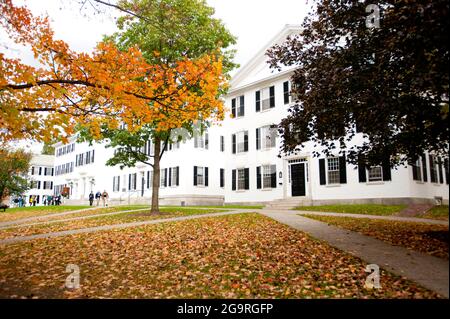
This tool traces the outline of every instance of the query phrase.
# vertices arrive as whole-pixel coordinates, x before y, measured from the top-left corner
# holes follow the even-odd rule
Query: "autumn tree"
[[[55,143],[51,142],[45,142],[43,145],[41,153],[43,155],[55,155],[55,147],[52,145]]]
[[[12,150],[5,147],[0,147],[0,203],[9,197],[22,195],[29,187],[26,176],[28,172],[32,154],[21,149],[17,150]]]
[[[321,147],[324,153],[328,155],[336,148],[346,152],[348,159],[355,164],[360,159],[375,166],[389,155],[392,164],[415,161],[425,151],[447,154],[449,133],[448,124],[449,57],[448,38],[449,2],[444,0],[425,0],[365,1],[343,0],[335,1],[317,0],[315,9],[303,22],[301,34],[288,38],[286,42],[269,50],[270,64],[274,69],[284,65],[297,67],[292,79],[292,95],[297,103],[289,109],[289,115],[280,123],[280,132],[283,140],[282,151],[289,153],[302,148],[308,140]],[[355,140],[359,136],[365,137],[362,141]]]
[[[74,52],[63,40],[56,40],[46,17],[34,17],[27,8],[14,6],[10,0],[0,0],[0,23],[12,40],[19,44],[29,46],[40,66],[36,67],[24,64],[20,59],[10,58],[4,53],[0,53],[0,141],[27,138],[47,142],[54,138],[66,141],[68,136],[73,135],[77,127],[83,127],[94,140],[102,139],[101,130],[114,129],[125,123],[128,132],[136,132],[149,123],[156,134],[187,126],[199,119],[221,120],[223,116],[223,102],[217,97],[225,90],[226,84],[222,63],[224,56],[218,51],[206,52],[192,57],[187,54],[170,63],[157,63],[144,57],[141,50],[135,45],[118,48],[111,38],[100,42],[91,54]],[[156,58],[161,52],[152,52]]]
[[[127,14],[119,19],[117,23],[119,31],[106,39],[113,42],[124,52],[135,46],[139,48],[146,62],[152,65],[158,65],[164,68],[170,68],[185,59],[198,59],[206,54],[215,56],[223,61],[223,71],[221,76],[226,77],[229,71],[236,66],[232,62],[234,51],[227,48],[236,41],[220,20],[212,17],[214,10],[206,4],[204,0],[135,0],[131,1],[120,1],[114,6]],[[165,113],[164,121],[169,120],[175,124],[168,126],[166,130],[156,130],[161,120],[157,118],[152,121],[148,121],[139,131],[130,131],[126,129],[115,129],[105,126],[101,128],[101,135],[107,143],[107,147],[115,147],[115,155],[106,163],[113,166],[117,165],[133,167],[138,163],[143,163],[152,167],[153,172],[152,191],[152,213],[159,213],[160,163],[169,143],[178,142],[181,136],[174,133],[174,129],[183,129],[190,137],[196,132],[202,134],[194,128],[204,128],[210,125],[211,115],[214,110],[208,104],[198,105],[198,116],[187,121],[179,122],[175,119],[181,119],[186,116],[184,108],[166,108],[161,111]],[[195,96],[200,96],[204,94],[198,85],[180,84],[179,89]],[[145,146],[149,140],[154,147],[154,153],[146,152]],[[208,85],[214,85],[214,79],[202,76],[202,80]],[[94,140],[82,130],[81,140]],[[217,98],[225,92],[226,86],[221,86]],[[176,73],[175,77],[181,76]]]

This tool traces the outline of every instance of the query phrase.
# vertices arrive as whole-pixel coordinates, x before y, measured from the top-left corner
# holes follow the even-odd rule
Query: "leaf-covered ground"
[[[382,271],[381,276],[382,289],[371,290],[364,288],[366,264],[357,258],[331,247],[325,243],[312,239],[303,233],[258,214],[239,214],[117,230],[39,240],[0,247],[0,297],[5,298],[240,298],[435,298],[439,296],[411,282]],[[78,290],[65,289],[66,267],[69,263],[80,266],[81,286]]]
[[[298,210],[304,211],[327,212],[342,213],[355,214],[376,215],[387,216],[394,215],[402,210],[407,206],[403,205],[389,205],[367,204],[353,204],[349,205],[335,205],[313,206],[304,206],[295,208]]]
[[[0,239],[24,236],[69,230],[108,225],[118,224],[169,218],[176,217],[207,214],[209,213],[226,212],[226,210],[202,209],[180,208],[161,208],[162,215],[149,216],[150,211],[137,211],[120,213],[112,215],[100,216],[83,219],[70,220],[59,222],[44,224],[40,224],[27,226],[23,226],[0,229]],[[75,217],[92,215],[94,214],[126,211],[130,209],[130,207],[117,207],[112,208],[79,213],[77,213]],[[60,218],[70,218],[75,216],[71,215],[69,216],[63,216]],[[141,208],[133,208],[136,209],[143,209]]]
[[[82,209],[91,208],[88,206],[37,206],[33,207],[20,207],[7,209],[6,212],[0,211],[0,222],[10,221],[29,217],[46,215],[49,214],[62,213],[62,212],[78,210]]]
[[[363,218],[333,217],[329,216],[307,215],[302,216],[321,221],[336,226],[376,238],[389,243],[393,245],[405,247],[409,249],[415,250],[435,256],[447,259],[449,258],[449,228],[445,225],[436,225],[420,223],[380,220]]]

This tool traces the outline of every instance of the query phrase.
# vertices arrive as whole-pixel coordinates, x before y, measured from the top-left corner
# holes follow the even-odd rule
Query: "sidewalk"
[[[307,233],[317,239],[328,242],[330,245],[349,253],[364,260],[369,264],[376,264],[385,269],[397,275],[405,277],[420,284],[421,285],[442,295],[449,299],[449,262],[446,260],[406,249],[406,248],[390,245],[382,241],[350,231],[331,226],[325,223],[306,218],[290,212],[279,212],[264,210],[261,214],[294,228]],[[381,285],[384,283],[381,277]]]

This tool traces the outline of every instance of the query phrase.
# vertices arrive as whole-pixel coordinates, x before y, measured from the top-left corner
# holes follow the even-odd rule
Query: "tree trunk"
[[[154,214],[158,214],[160,213],[159,206],[159,199],[160,177],[160,162],[161,144],[161,140],[159,137],[155,137],[154,143],[155,145],[154,156],[154,160],[152,188],[152,194],[151,213]]]

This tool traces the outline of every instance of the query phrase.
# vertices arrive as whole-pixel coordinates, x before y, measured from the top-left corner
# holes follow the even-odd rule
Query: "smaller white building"
[[[30,170],[28,176],[30,183],[30,188],[25,194],[24,198],[26,206],[30,206],[30,197],[35,196],[36,198],[36,206],[40,206],[44,205],[45,200],[45,196],[53,195],[54,164],[54,155],[46,155],[34,154],[30,162]]]

